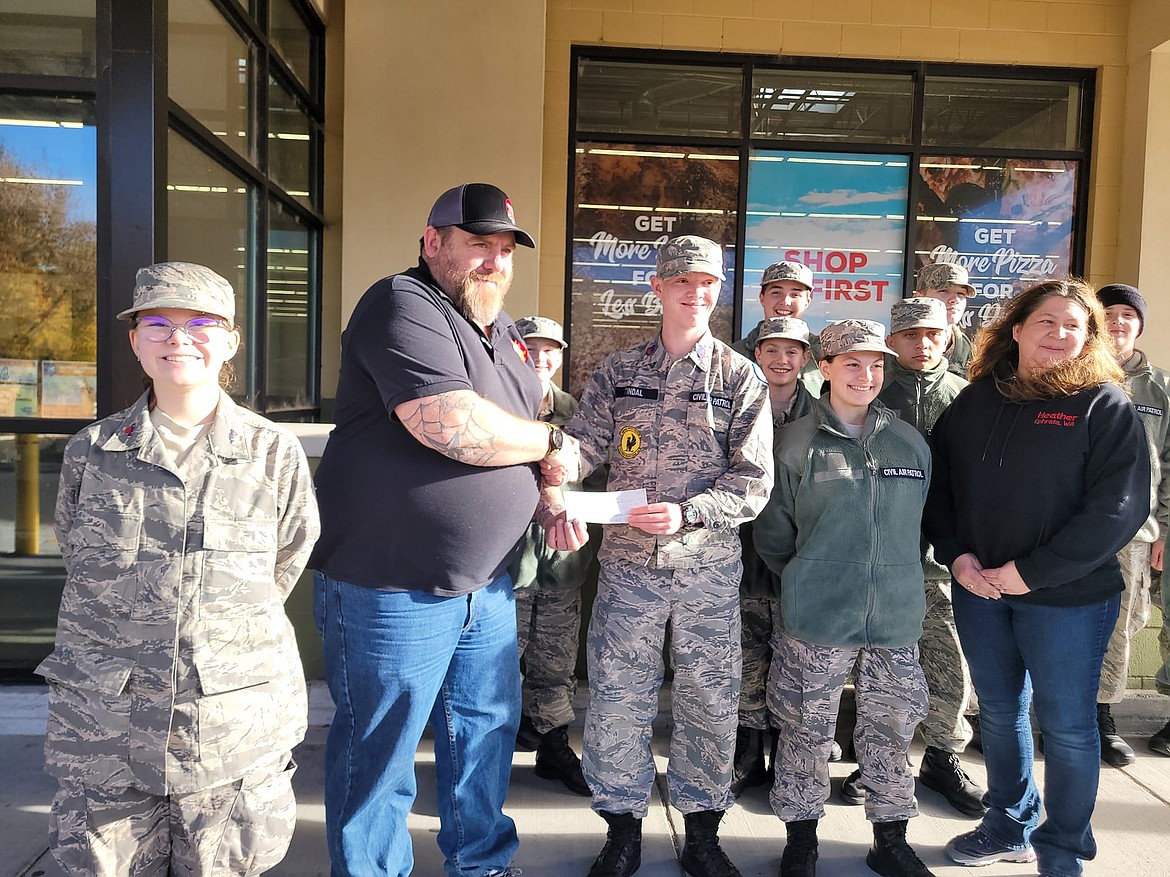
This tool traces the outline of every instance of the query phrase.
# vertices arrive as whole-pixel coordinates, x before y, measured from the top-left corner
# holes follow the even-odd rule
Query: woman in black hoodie
[[[1040,875],[1077,877],[1096,850],[1090,826],[1100,772],[1095,699],[1102,660],[1117,615],[1123,583],[1116,555],[1140,527],[1149,511],[1149,464],[1141,426],[1121,385],[1125,378],[1112,357],[1103,312],[1091,288],[1080,280],[1040,282],[1008,302],[998,321],[980,335],[969,371],[971,382],[937,421],[931,439],[934,472],[924,516],[924,531],[938,559],[952,570],[954,615],[978,697],[988,779],[987,812],[980,827],[951,841],[946,852],[956,862],[969,865],[1038,859]],[[1046,749],[1045,822],[1039,825],[1041,799],[1032,775],[1032,737],[1028,704],[1033,703]]]

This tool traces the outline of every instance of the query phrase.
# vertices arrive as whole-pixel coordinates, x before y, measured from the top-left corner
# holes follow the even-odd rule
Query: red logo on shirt
[[[523,342],[513,339],[512,344],[517,355],[523,363],[529,361],[529,353],[528,349]]]
[[[1036,425],[1047,425],[1067,427],[1071,428],[1075,426],[1080,415],[1072,415],[1059,412],[1042,412],[1038,413],[1034,423]]]
[[[515,216],[513,207],[510,199],[507,199],[506,198],[504,208],[510,222],[514,224],[515,222]]]

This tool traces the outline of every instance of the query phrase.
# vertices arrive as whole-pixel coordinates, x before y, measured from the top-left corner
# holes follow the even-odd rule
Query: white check
[[[563,498],[569,518],[590,523],[610,524],[627,522],[630,510],[648,504],[646,489],[600,492],[563,490]]]

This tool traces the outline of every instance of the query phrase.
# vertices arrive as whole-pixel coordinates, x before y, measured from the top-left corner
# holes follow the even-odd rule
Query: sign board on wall
[[[1073,220],[1078,162],[1030,159],[982,159],[967,157],[929,157],[921,160],[918,183],[918,226],[915,252],[917,266],[943,261],[960,263],[967,268],[977,295],[969,302],[960,326],[970,335],[999,316],[1003,300],[1041,279],[1069,276],[1073,242]]]
[[[811,267],[814,277],[814,295],[805,319],[816,333],[831,321],[848,318],[870,319],[888,323],[890,305],[902,297],[909,163],[906,156],[894,155],[759,150],[752,153],[749,170],[744,266],[744,288],[741,336],[747,334],[763,316],[758,296],[760,278],[768,264],[781,260],[799,261]]]
[[[576,160],[569,325],[569,372],[565,379],[570,392],[577,395],[606,355],[651,337],[659,328],[661,307],[649,284],[655,269],[657,248],[669,238],[683,234],[699,234],[723,245],[727,278],[710,323],[714,336],[730,342],[734,292],[732,282],[734,262],[739,163],[736,152],[675,147],[588,144],[578,148]]]

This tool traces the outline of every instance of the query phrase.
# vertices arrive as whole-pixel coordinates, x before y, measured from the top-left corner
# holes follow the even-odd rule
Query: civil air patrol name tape
[[[881,477],[894,478],[905,478],[919,480],[925,480],[925,472],[921,469],[902,467],[881,467],[880,471]]]

